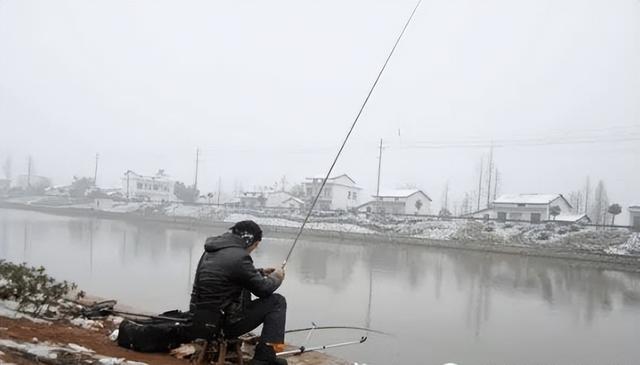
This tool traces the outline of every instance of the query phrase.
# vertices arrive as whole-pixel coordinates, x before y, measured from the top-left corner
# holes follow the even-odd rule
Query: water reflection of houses
[[[313,245],[309,246],[303,248],[304,252],[300,254],[296,260],[298,267],[296,271],[302,275],[305,282],[327,286],[338,291],[343,290],[349,283],[354,272],[354,268],[359,256],[358,251],[361,249],[357,246],[340,246],[333,243],[330,245],[335,245],[334,249],[328,249],[325,247]]]

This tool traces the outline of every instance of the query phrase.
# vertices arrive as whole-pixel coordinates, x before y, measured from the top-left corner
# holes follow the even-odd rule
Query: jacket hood
[[[244,240],[240,237],[229,232],[227,232],[219,236],[209,237],[206,239],[204,247],[206,252],[211,252],[218,251],[222,249],[233,247],[244,249],[245,247]]]

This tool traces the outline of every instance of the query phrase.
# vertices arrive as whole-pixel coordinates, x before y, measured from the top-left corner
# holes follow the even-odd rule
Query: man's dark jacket
[[[263,276],[262,271],[255,268],[251,257],[245,247],[245,242],[240,236],[230,233],[226,233],[220,236],[207,238],[204,247],[205,251],[201,258],[197,269],[191,299],[190,308],[193,312],[197,308],[222,309],[227,313],[227,322],[233,322],[242,318],[242,313],[246,305],[250,300],[249,292],[260,298],[266,297],[273,293],[281,284],[281,280],[273,276]]]

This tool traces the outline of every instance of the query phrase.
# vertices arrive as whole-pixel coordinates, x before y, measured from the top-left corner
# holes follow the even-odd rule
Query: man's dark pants
[[[225,335],[229,337],[236,337],[251,331],[263,323],[261,338],[261,342],[270,343],[284,343],[284,335],[286,320],[286,300],[282,295],[275,293],[267,297],[254,300],[249,303],[246,308],[243,317],[240,321],[230,324],[224,326]]]

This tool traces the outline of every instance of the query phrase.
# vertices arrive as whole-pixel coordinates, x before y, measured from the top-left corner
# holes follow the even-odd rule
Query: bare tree
[[[483,158],[481,158],[480,163],[479,174],[479,178],[477,194],[477,209],[479,212],[480,208],[482,192],[483,169]]]
[[[461,215],[463,215],[471,212],[472,208],[472,195],[467,192],[465,192],[461,205]]]
[[[588,175],[586,179],[585,190],[585,198],[584,213],[587,214],[589,213],[590,205],[589,207],[590,189],[591,191],[590,182],[590,178]]]
[[[445,184],[445,185],[442,197],[442,202],[443,200],[442,207],[443,209],[448,210],[448,197],[449,185],[448,180]]]
[[[573,206],[575,213],[579,213],[583,211],[582,207],[583,205],[583,192],[579,190],[578,191],[574,191],[569,194],[569,201],[572,206]]]
[[[606,219],[607,209],[609,205],[608,197],[604,183],[601,179],[596,186],[594,194],[593,204],[591,206],[590,212],[589,216],[595,224],[600,225],[606,224]]]
[[[559,214],[560,216],[561,210],[560,206],[556,205],[552,206],[551,205],[549,212],[550,215],[553,216],[553,217],[554,222]]]
[[[10,156],[8,156],[5,160],[4,164],[3,165],[3,169],[4,175],[7,180],[11,180],[12,176],[12,161]]]

